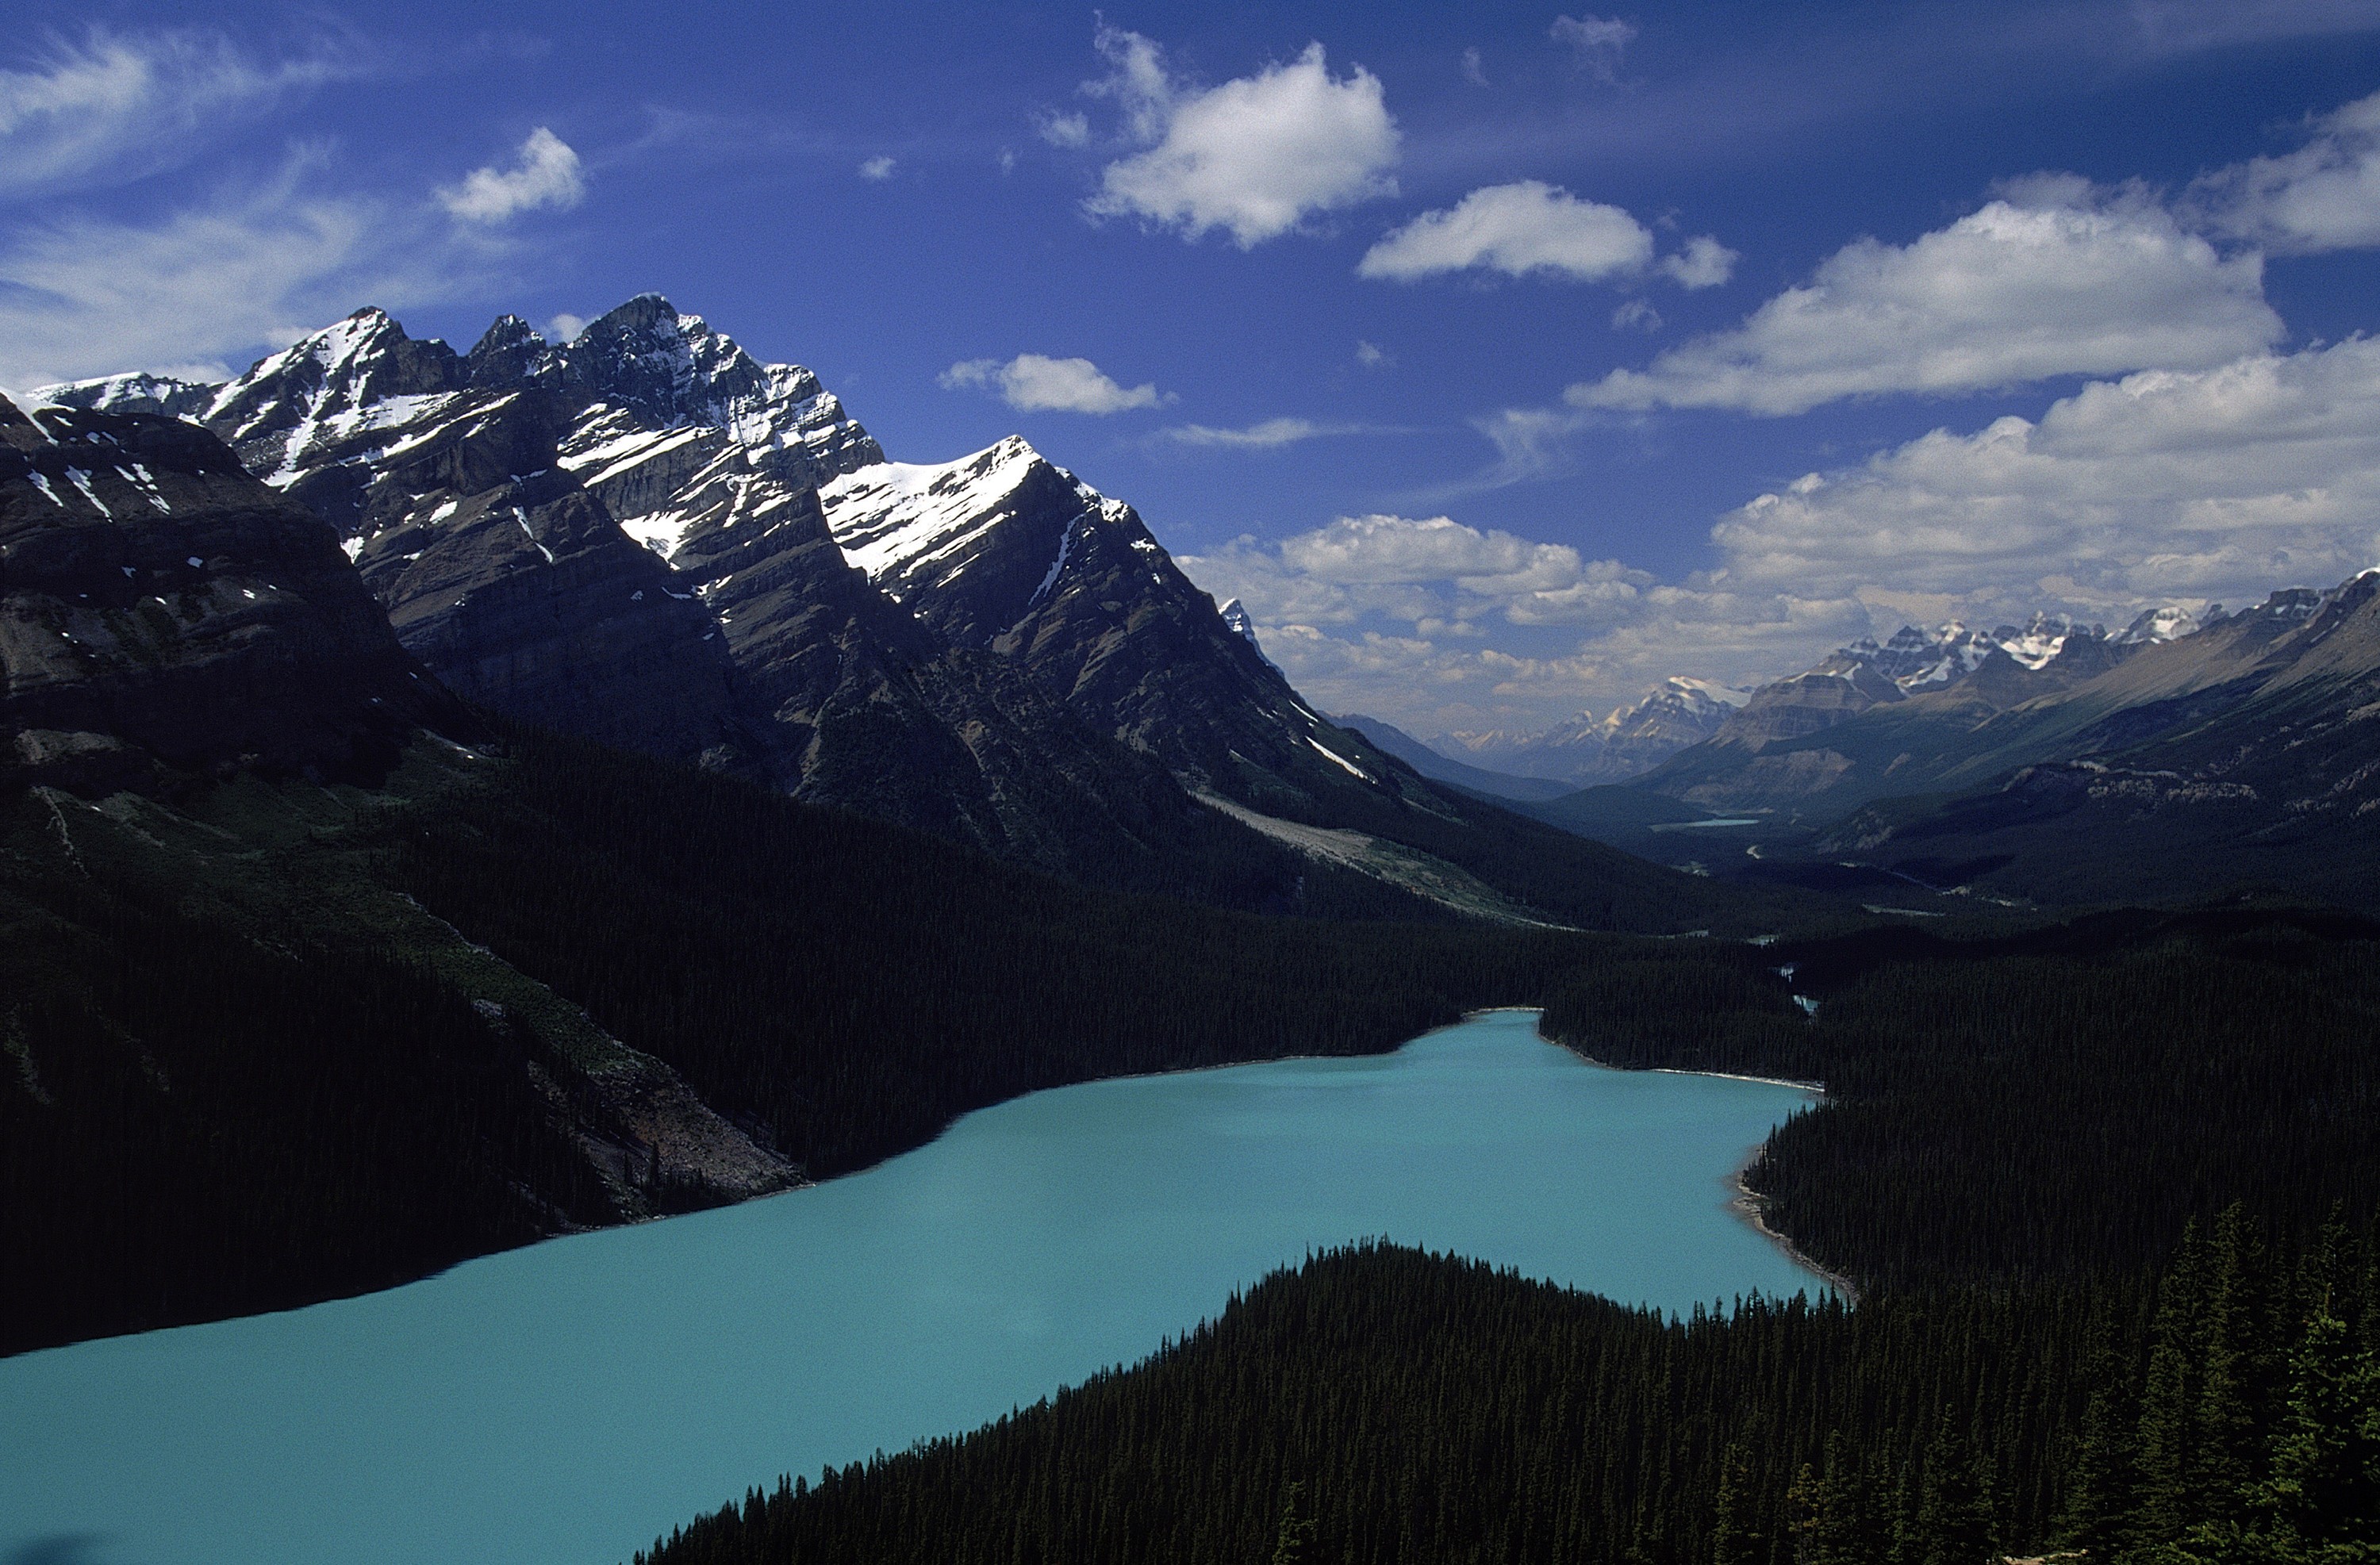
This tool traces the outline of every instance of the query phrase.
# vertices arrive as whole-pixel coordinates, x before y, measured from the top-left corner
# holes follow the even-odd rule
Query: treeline
[[[801,807],[746,785],[547,736],[519,733],[493,785],[409,809],[389,824],[383,872],[467,936],[586,1009],[607,1031],[676,1068],[715,1108],[757,1121],[815,1176],[845,1172],[924,1142],[957,1114],[1027,1091],[1084,1079],[1280,1056],[1377,1051],[1482,1005],[1536,1002],[1560,972],[1600,949],[1589,938],[1560,931],[1266,917],[1074,888],[854,815]]]
[[[2372,1250],[2333,1228],[2297,1263],[2271,1259],[2235,1213],[2212,1246],[2192,1239],[2155,1292],[2058,1286],[1890,1294],[1858,1306],[1763,1300],[1680,1321],[1456,1260],[1384,1247],[1336,1252],[1267,1280],[1182,1342],[972,1434],[759,1491],[659,1543],[638,1565],[802,1565],[815,1561],[1074,1562],[1309,1560],[1359,1565],[1604,1560],[1658,1565],[1980,1565],[2011,1549],[2058,1546],[2131,1565],[2361,1559],[2380,1544]]]
[[[1715,1070],[1825,1082],[1829,1101],[1781,1126],[1749,1175],[1774,1223],[1811,1257],[1869,1286],[2123,1276],[2158,1264],[2193,1218],[2203,1224],[2236,1198],[2292,1236],[2311,1232],[2338,1201],[2368,1211],[2380,1195],[2380,930],[2362,921],[2283,913],[2107,916],[1999,940],[1950,940],[1900,929],[1758,948],[1703,941],[1639,942],[1573,971],[1553,989],[1544,1026],[1592,1057],[1616,1064]]]

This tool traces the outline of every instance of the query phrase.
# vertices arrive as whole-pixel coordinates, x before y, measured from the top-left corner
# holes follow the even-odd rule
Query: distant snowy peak
[[[1624,781],[1651,769],[1672,754],[1713,735],[1749,695],[1714,682],[1672,675],[1632,706],[1617,707],[1601,717],[1588,710],[1538,733],[1495,732],[1441,735],[1433,745],[1441,749],[1459,748],[1482,764],[1516,775],[1557,781],[1579,786]]]
[[[2112,639],[2122,645],[2138,645],[2175,640],[2191,635],[2225,617],[2220,604],[2213,604],[2201,613],[2177,604],[2145,611]]]
[[[2082,624],[2064,614],[2036,613],[2022,626],[2004,625],[1985,631],[1955,621],[1927,630],[1905,624],[1886,642],[1864,637],[1842,648],[1811,670],[1810,674],[1857,678],[1864,673],[1879,677],[1907,696],[1958,685],[1998,651],[2030,672],[2037,672],[2060,656],[2072,637],[2107,640],[2104,626]]]
[[[1220,605],[1218,612],[1227,627],[1261,651],[1261,646],[1254,624],[1240,599],[1234,597]]]

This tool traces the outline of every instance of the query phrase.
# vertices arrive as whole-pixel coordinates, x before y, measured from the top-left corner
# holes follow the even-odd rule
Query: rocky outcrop
[[[18,778],[99,794],[122,787],[162,789],[236,765],[346,778],[375,774],[419,723],[468,732],[468,720],[393,637],[386,619],[321,518],[255,480],[212,434],[169,418],[44,407],[30,416],[0,399],[0,742]]]

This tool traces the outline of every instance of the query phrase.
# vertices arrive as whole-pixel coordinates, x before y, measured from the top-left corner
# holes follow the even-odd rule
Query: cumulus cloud
[[[1318,42],[1291,62],[1269,64],[1255,75],[1200,91],[1174,81],[1156,43],[1137,34],[1102,28],[1098,42],[1114,67],[1110,77],[1085,89],[1118,102],[1129,134],[1147,149],[1105,167],[1100,189],[1085,206],[1095,216],[1135,216],[1195,238],[1220,227],[1243,249],[1293,231],[1313,216],[1397,193],[1391,172],[1399,159],[1400,135],[1386,107],[1381,82],[1359,65],[1343,79],[1331,75]]]
[[[484,166],[470,173],[460,185],[438,191],[438,200],[454,217],[484,225],[503,223],[526,211],[575,208],[586,193],[578,154],[545,127],[538,127],[527,137],[510,169]]]
[[[2053,405],[2036,423],[2010,416],[1967,435],[1938,430],[1843,471],[1814,476],[1754,500],[1721,521],[1713,535],[1736,582],[1782,584],[1815,594],[1897,595],[1951,603],[1969,615],[2014,614],[2034,606],[2117,613],[2175,599],[2253,600],[2277,584],[2326,585],[2380,562],[2380,341],[2355,339],[2289,355],[2253,354],[2203,371],[2155,370],[2091,384]]]
[[[1580,19],[1560,14],[1550,26],[1549,37],[1571,49],[1575,65],[1605,82],[1614,81],[1624,48],[1638,36],[1638,28],[1621,19],[1597,18],[1591,14]]]
[[[550,319],[545,334],[552,340],[565,343],[575,340],[584,329],[588,322],[587,319],[569,312],[558,312]]]
[[[1093,362],[1083,358],[1053,358],[1036,354],[1022,354],[1004,363],[989,358],[955,363],[938,379],[944,388],[980,387],[997,390],[1008,406],[1021,411],[1065,411],[1104,416],[1134,408],[1155,407],[1173,399],[1149,383],[1125,388],[1099,370]]]
[[[2253,251],[2227,257],[2138,192],[2098,193],[2078,179],[2045,178],[2022,186],[1945,228],[1898,247],[1863,238],[1826,261],[1811,282],[1772,297],[1736,329],[1699,338],[1660,355],[1647,370],[1615,370],[1601,382],[1572,386],[1565,399],[1574,408],[1728,407],[1770,416],[1794,414],[1839,398],[1892,393],[1955,394],[2064,375],[2118,373],[2140,368],[2204,369],[2279,339],[2285,327],[2262,297],[2262,258]]]
[[[194,29],[125,36],[94,28],[79,44],[57,43],[24,68],[0,69],[0,193],[19,194],[139,177],[180,162],[227,123],[358,71],[337,49],[320,48],[301,57],[261,63],[214,32]]]
[[[2380,93],[2375,93],[2313,121],[2306,146],[2280,157],[2257,157],[2194,181],[2188,197],[2189,208],[2214,230],[2260,246],[2274,254],[2305,254],[2380,245]]]
[[[1326,424],[1301,418],[1283,417],[1264,420],[1243,429],[1216,428],[1195,423],[1169,428],[1160,432],[1161,437],[1176,443],[1192,446],[1247,450],[1275,449],[1316,438],[1362,432],[1362,426],[1347,424]]]
[[[451,292],[468,279],[468,266],[409,213],[365,199],[318,194],[309,188],[319,161],[300,158],[272,181],[142,224],[73,216],[19,230],[0,258],[0,382],[21,387],[133,369],[225,362],[280,344],[351,310],[360,298],[396,308]]]
[[[1203,586],[1244,599],[1270,653],[1317,701],[1444,726],[1541,725],[1681,673],[1739,685],[1799,671],[1852,637],[1951,619],[1993,625],[2046,610],[2116,624],[2163,603],[2252,602],[2280,585],[2329,585],[2380,563],[2380,341],[2361,338],[2293,353],[2252,352],[2210,369],[2145,370],[2088,383],[2033,420],[2010,416],[1965,432],[1944,429],[1755,497],[1716,521],[1711,567],[1671,579],[1450,518],[1354,517],[1268,546],[1246,539],[1183,564]]]
[[[1655,247],[1651,232],[1621,208],[1578,199],[1560,188],[1533,180],[1474,189],[1452,209],[1427,212],[1374,244],[1357,266],[1360,277],[1404,282],[1477,267],[1520,277],[1536,273],[1588,282],[1642,272],[1651,261]]]
[[[1664,258],[1659,264],[1661,272],[1690,291],[1724,285],[1731,277],[1735,262],[1740,259],[1740,253],[1725,246],[1712,236],[1699,236],[1690,240],[1682,251]]]
[[[888,155],[879,155],[864,160],[858,166],[858,175],[864,179],[871,181],[881,181],[890,179],[897,168],[897,160]]]

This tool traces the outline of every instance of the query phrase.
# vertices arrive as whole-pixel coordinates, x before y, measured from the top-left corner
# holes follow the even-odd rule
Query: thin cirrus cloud
[[[1059,411],[1104,416],[1134,409],[1157,407],[1173,399],[1148,382],[1126,388],[1100,370],[1091,360],[1080,358],[1056,358],[1027,353],[1004,362],[985,358],[955,363],[937,379],[945,389],[981,388],[995,390],[1011,408],[1026,412]]]
[[[1315,216],[1397,193],[1392,172],[1400,158],[1400,134],[1386,106],[1382,82],[1358,65],[1343,77],[1333,76],[1318,42],[1290,62],[1269,64],[1256,74],[1203,90],[1175,80],[1157,43],[1140,35],[1103,27],[1098,43],[1114,68],[1084,91],[1118,103],[1127,135],[1146,149],[1108,164],[1085,209],[1094,217],[1135,217],[1194,239],[1220,228],[1243,249],[1296,230]]]
[[[369,297],[395,309],[441,293],[459,264],[411,214],[368,198],[322,194],[312,188],[319,162],[303,156],[260,187],[220,193],[213,200],[143,224],[71,216],[18,231],[0,257],[0,383],[20,387],[127,370],[189,366],[220,372],[225,359],[283,342]]]
[[[1529,180],[1474,189],[1452,208],[1427,212],[1389,234],[1366,251],[1356,270],[1363,278],[1406,282],[1467,271],[1491,271],[1516,277],[1545,275],[1586,283],[1638,276],[1654,267],[1656,245],[1651,230],[1621,207],[1579,199],[1558,186]],[[1706,235],[1690,241],[1683,252],[1662,259],[1658,270],[1689,289],[1717,285],[1730,277],[1737,254]]]
[[[1576,67],[1606,83],[1615,81],[1624,50],[1638,35],[1638,28],[1621,19],[1599,18],[1590,14],[1581,18],[1560,14],[1549,27],[1548,36],[1570,50]]]
[[[197,28],[125,35],[94,27],[79,43],[57,43],[23,67],[0,69],[0,195],[21,195],[130,180],[181,163],[207,142],[210,133],[322,85],[361,74],[344,50],[323,43],[298,56],[260,61],[218,34]]]
[[[1177,444],[1195,447],[1243,450],[1273,450],[1314,439],[1366,432],[1365,426],[1342,423],[1325,423],[1296,417],[1279,417],[1237,429],[1213,427],[1194,423],[1172,427],[1159,431],[1159,437]]]
[[[547,127],[539,126],[527,137],[509,168],[484,167],[472,171],[459,185],[438,191],[439,202],[456,219],[480,224],[498,224],[528,211],[573,208],[584,199],[585,186],[579,154]]]
[[[2134,190],[2106,194],[2070,177],[2043,177],[2015,188],[1974,212],[1901,247],[1863,238],[1823,262],[1811,281],[1771,297],[1735,329],[1697,338],[1658,356],[1646,370],[1620,370],[1565,393],[1572,408],[1639,411],[1658,407],[1715,407],[1782,417],[1843,398],[1899,393],[1956,394],[2069,375],[2208,367],[2277,340],[2286,329],[2262,296],[2262,257],[2252,252],[2226,256],[2157,203]]]

